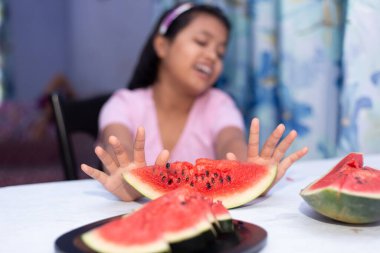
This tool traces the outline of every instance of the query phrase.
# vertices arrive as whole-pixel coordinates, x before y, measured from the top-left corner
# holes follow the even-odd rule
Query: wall
[[[143,43],[150,30],[152,20],[153,6],[152,0],[137,1],[133,0],[18,0],[9,2],[9,27],[11,50],[12,81],[15,88],[15,99],[23,101],[33,101],[38,98],[44,88],[55,73],[63,72],[70,79],[79,95],[83,97],[124,87],[129,77]]]
[[[82,1],[71,0],[71,19],[72,23],[70,32],[72,44],[70,55],[69,70],[73,80],[77,85],[77,90],[85,96],[102,91],[111,91],[121,87],[125,87],[136,60],[139,52],[151,28],[151,19],[153,11],[152,1],[145,0],[141,1],[129,0],[80,0]]]
[[[8,1],[9,15],[9,34],[10,52],[9,59],[11,67],[11,78],[14,89],[15,100],[31,100],[38,97],[42,89],[51,77],[52,73],[60,71],[66,72],[67,58],[67,50],[65,46],[65,40],[67,36],[66,26],[64,22],[67,8],[67,2],[58,0],[36,0],[32,1],[28,0],[19,0],[15,1]]]

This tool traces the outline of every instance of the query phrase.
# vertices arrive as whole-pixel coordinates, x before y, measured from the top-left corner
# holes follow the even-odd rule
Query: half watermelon
[[[311,184],[302,190],[300,194],[307,203],[315,210],[323,215],[339,221],[358,224],[375,222],[380,220],[380,171],[363,165],[363,155],[359,153],[351,153],[344,158],[326,175]]]
[[[202,158],[197,160],[195,165],[187,162],[176,162],[162,166],[149,166],[136,169],[123,175],[125,180],[143,195],[151,199],[154,199],[182,186],[186,185],[196,190],[205,196],[215,200],[220,200],[226,208],[231,208],[243,205],[256,198],[266,191],[271,185],[276,177],[277,169],[277,165],[267,166],[251,163],[241,163],[237,161],[223,160],[211,160]]]

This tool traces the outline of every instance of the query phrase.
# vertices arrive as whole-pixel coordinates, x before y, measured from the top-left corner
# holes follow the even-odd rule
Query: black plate
[[[267,232],[262,228],[256,225],[237,220],[233,220],[235,229],[235,233],[223,234],[217,237],[215,244],[202,251],[198,251],[196,252],[219,253],[252,253],[257,252],[263,248],[266,244]],[[120,217],[118,216],[102,220],[77,228],[60,236],[55,242],[55,246],[56,252],[65,253],[94,253],[94,251],[90,249],[83,244],[80,237],[83,233],[99,226],[111,220]]]

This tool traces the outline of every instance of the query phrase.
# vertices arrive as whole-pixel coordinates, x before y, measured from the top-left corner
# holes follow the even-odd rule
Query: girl
[[[242,116],[230,97],[222,91],[212,87],[223,70],[223,57],[226,50],[230,28],[229,21],[218,8],[207,5],[195,5],[191,3],[182,3],[162,15],[143,50],[128,89],[121,89],[114,94],[102,109],[99,121],[101,147],[96,147],[95,152],[104,165],[106,174],[83,163],[81,167],[84,172],[101,183],[104,187],[122,200],[131,201],[141,196],[123,180],[122,175],[132,169],[154,163],[164,165],[169,159],[170,151],[170,161],[187,161],[194,162],[196,158],[206,157],[212,159],[237,159],[241,161],[267,164],[272,163],[279,163],[278,181],[292,164],[307,153],[306,147],[282,159],[296,136],[296,132],[292,131],[278,144],[285,130],[284,124],[279,125],[268,139],[259,154],[259,119],[253,119],[251,123],[248,146],[245,140]],[[134,143],[132,134],[136,132]],[[148,148],[145,153],[145,142]]]

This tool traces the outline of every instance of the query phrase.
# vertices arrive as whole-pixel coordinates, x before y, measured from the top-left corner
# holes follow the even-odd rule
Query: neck
[[[195,100],[195,97],[189,96],[185,94],[178,89],[175,89],[176,85],[171,85],[167,82],[160,81],[153,85],[153,98],[157,109],[172,113],[186,113],[186,114],[190,111],[193,104]]]

